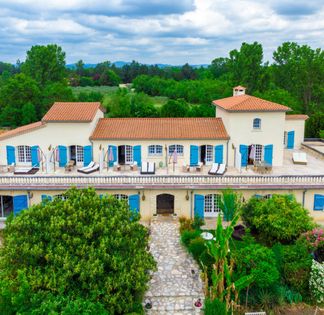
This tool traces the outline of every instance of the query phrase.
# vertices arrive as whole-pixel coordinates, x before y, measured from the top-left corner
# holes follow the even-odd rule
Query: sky
[[[284,41],[294,41],[300,44],[307,44],[314,48],[324,48],[324,0],[162,0],[15,0],[0,0],[0,61],[15,63],[18,58],[23,61],[26,55],[26,51],[34,45],[43,45],[55,43],[61,46],[66,53],[66,63],[74,63],[81,59],[86,63],[95,63],[107,60],[114,61],[137,61],[150,64],[161,63],[177,65],[186,63],[195,64],[209,64],[215,57],[227,57],[230,50],[240,48],[242,42],[250,43],[257,41],[263,44],[265,60],[271,60],[273,51]]]

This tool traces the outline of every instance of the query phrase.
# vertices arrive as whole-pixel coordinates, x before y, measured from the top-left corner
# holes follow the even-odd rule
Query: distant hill
[[[149,66],[153,65],[157,65],[159,68],[163,69],[169,67],[182,67],[182,65],[178,65],[162,64],[145,64]],[[131,62],[119,61],[113,62],[113,64],[118,68],[122,68],[123,66],[131,64]],[[199,64],[195,65],[190,65],[194,68],[199,68],[201,67],[206,68],[210,65],[206,64]],[[92,68],[96,67],[97,64],[93,64],[87,63],[85,65],[84,63],[84,68]],[[67,63],[66,68],[70,69],[74,69],[76,68],[75,64],[68,64]]]

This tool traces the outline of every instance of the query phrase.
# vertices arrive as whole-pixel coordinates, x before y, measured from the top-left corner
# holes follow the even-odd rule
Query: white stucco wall
[[[238,150],[241,144],[247,145],[256,144],[264,145],[263,146],[271,144],[273,145],[273,166],[281,166],[283,163],[283,151],[284,147],[283,143],[285,124],[285,112],[228,112],[222,109],[217,106],[216,112],[216,116],[222,118],[226,129],[230,136],[229,151],[229,166],[234,166],[235,149]],[[253,118],[261,118],[261,129],[253,129]],[[234,150],[232,146],[233,144],[235,148]]]
[[[290,119],[289,120],[285,120],[285,127],[284,131],[287,132],[291,131],[295,131],[294,146],[295,149],[300,149],[301,145],[301,144],[304,140],[305,126],[305,120],[298,119],[294,120]]]
[[[33,130],[27,133],[18,135],[1,140],[0,141],[0,165],[7,165],[6,152],[6,146],[8,145],[12,146],[25,145],[31,146],[38,145],[45,155],[50,145],[54,148],[58,145],[62,145],[66,146],[73,145],[79,145],[83,146],[92,144],[89,139],[99,119],[104,115],[102,111],[98,110],[93,120],[89,123],[67,122],[52,122],[48,123],[43,127]]]

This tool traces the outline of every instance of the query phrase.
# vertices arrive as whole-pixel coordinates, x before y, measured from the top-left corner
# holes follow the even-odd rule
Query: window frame
[[[261,118],[254,118],[253,121],[253,130],[261,130]]]
[[[76,163],[83,163],[84,161],[84,150],[83,146],[77,145],[76,146]]]
[[[258,161],[259,162],[263,160],[264,154],[264,146],[259,144],[255,144],[254,147],[255,145],[255,150],[254,161]]]
[[[149,145],[148,148],[148,156],[162,156],[163,154],[163,146],[161,145]],[[161,150],[160,151],[160,152],[157,151]]]
[[[25,145],[18,145],[17,148],[17,159],[18,163],[22,163],[27,164],[32,163],[31,154],[31,146]]]
[[[125,194],[113,194],[113,197],[117,199],[119,201],[123,201],[123,200],[127,202],[127,204],[129,200],[129,196]]]
[[[184,154],[184,146],[180,144],[173,144],[168,146],[168,155],[171,156],[176,149],[176,151],[178,156],[183,156]]]
[[[216,217],[221,214],[220,203],[221,199],[221,195],[219,194],[208,194],[204,196],[204,217]]]

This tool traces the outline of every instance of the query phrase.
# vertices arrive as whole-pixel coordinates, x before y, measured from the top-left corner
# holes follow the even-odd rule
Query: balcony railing
[[[75,186],[84,187],[88,186],[101,187],[136,186],[141,186],[151,188],[165,186],[177,187],[186,186],[264,186],[299,186],[324,188],[324,175],[310,175],[296,176],[292,175],[274,176],[219,176],[197,175],[176,175],[122,176],[63,176],[45,176],[25,175],[23,176],[0,176],[0,187],[2,190],[6,188],[33,187],[64,187]]]

